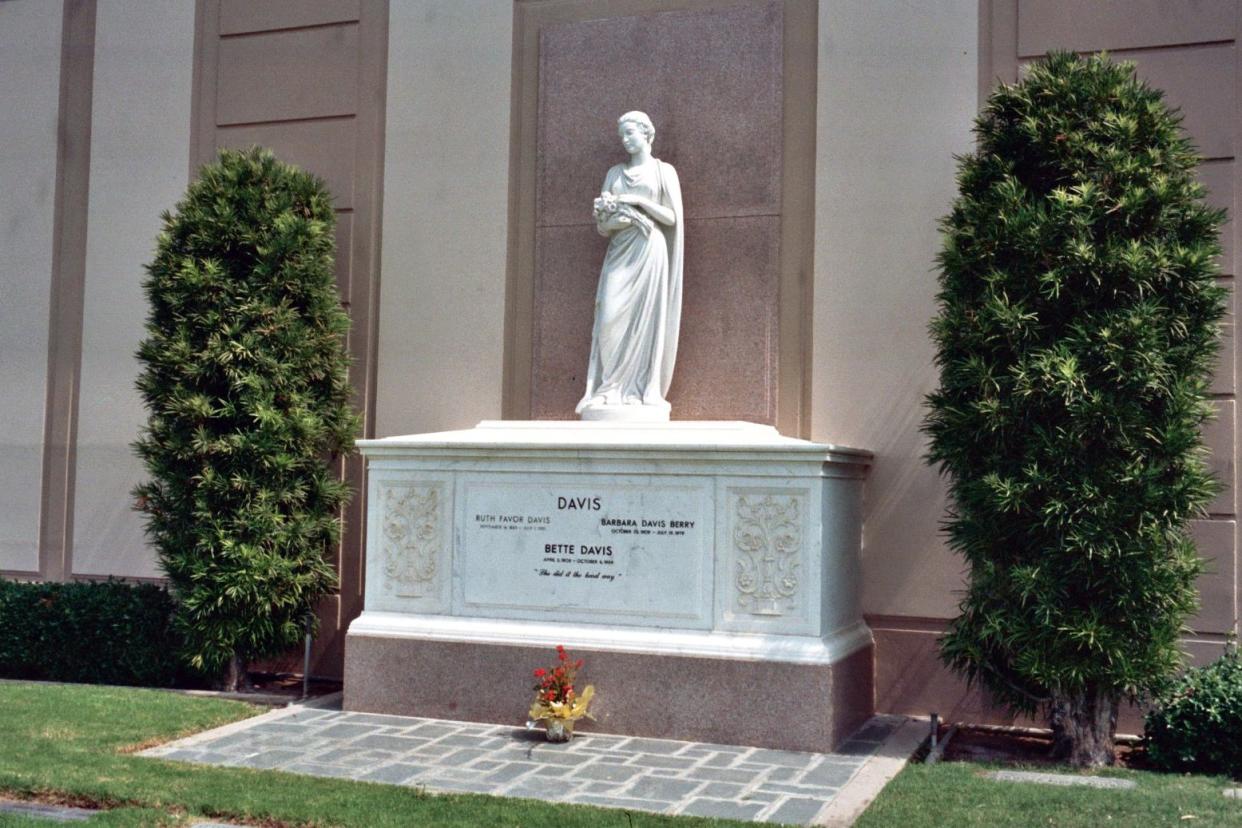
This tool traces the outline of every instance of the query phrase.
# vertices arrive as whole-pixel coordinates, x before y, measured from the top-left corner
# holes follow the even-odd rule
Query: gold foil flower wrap
[[[529,718],[533,721],[548,719],[557,719],[576,720],[585,716],[592,718],[587,710],[594,693],[594,688],[592,684],[586,687],[581,694],[568,701],[553,701],[537,700],[533,702],[529,712]]]

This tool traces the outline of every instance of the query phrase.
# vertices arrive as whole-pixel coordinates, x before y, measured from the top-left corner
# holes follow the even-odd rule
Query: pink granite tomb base
[[[577,730],[825,753],[834,749],[873,714],[873,647],[867,646],[830,665],[815,665],[581,650],[572,653],[586,662],[581,678],[596,687],[595,721],[584,720]],[[344,709],[350,711],[523,725],[533,696],[533,669],[556,662],[551,648],[434,641],[350,634],[345,647]]]

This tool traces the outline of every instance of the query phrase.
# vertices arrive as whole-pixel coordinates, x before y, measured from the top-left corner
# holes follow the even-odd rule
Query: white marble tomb
[[[629,423],[493,421],[469,430],[358,441],[369,464],[367,573],[364,611],[348,634],[497,643],[536,643],[724,658],[749,658],[827,664],[871,642],[857,606],[861,484],[868,453],[784,437],[768,426],[728,422]]]

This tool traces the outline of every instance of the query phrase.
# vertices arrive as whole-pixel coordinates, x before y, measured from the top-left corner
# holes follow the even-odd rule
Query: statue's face
[[[623,146],[627,153],[632,155],[644,149],[649,148],[649,143],[645,130],[640,123],[626,121],[619,126],[619,133]]]

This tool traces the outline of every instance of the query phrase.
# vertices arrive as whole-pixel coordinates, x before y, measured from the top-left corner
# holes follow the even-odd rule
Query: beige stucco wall
[[[866,488],[863,611],[873,614],[942,617],[951,615],[962,566],[944,548],[937,531],[945,507],[942,484],[922,460],[921,401],[936,381],[926,327],[934,308],[934,256],[938,247],[936,219],[946,212],[955,191],[953,154],[969,151],[977,97],[977,0],[905,1],[835,0],[820,3],[812,406],[812,437],[872,450],[877,457]]]
[[[0,121],[0,425],[0,570],[31,571],[38,570],[38,531],[42,446],[47,373],[47,337],[52,266],[62,4],[45,0],[11,0],[0,4],[0,97],[6,114]]]
[[[194,4],[159,0],[99,0],[97,9],[81,383],[74,518],[73,571],[77,574],[158,576],[153,555],[145,543],[140,518],[131,508],[130,488],[143,477],[142,465],[129,447],[146,415],[134,385],[139,368],[134,353],[143,334],[146,305],[141,289],[143,265],[151,259],[162,210],[171,209],[184,192],[188,180]]]
[[[390,20],[376,423],[377,436],[470,426],[480,419],[500,417],[507,234],[510,86],[513,12],[510,3],[493,0],[404,0],[391,4]]]

